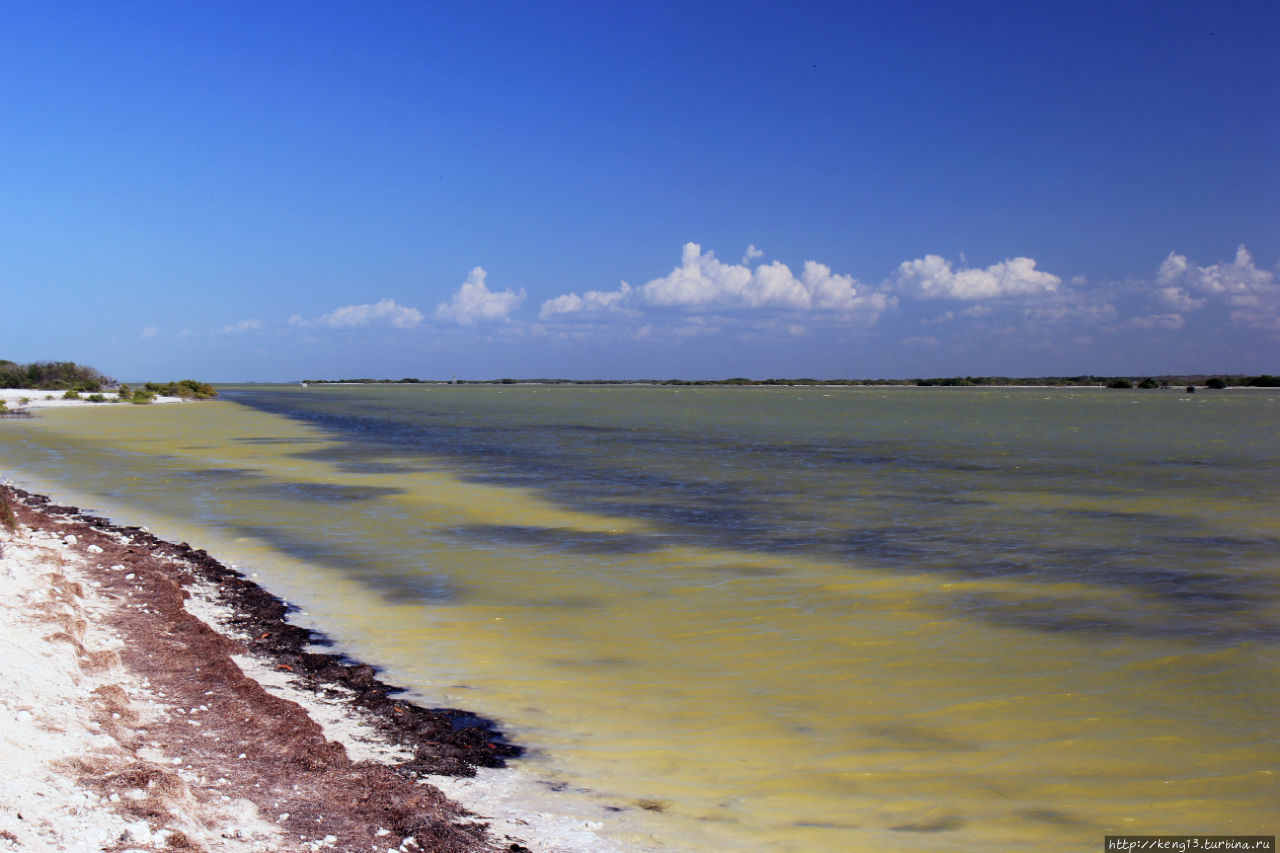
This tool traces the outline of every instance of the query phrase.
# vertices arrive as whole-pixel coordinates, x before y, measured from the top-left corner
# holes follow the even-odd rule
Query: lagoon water
[[[518,764],[560,809],[601,821],[605,836],[634,849],[778,851],[1101,849],[1104,834],[1275,834],[1280,802],[1280,395],[1271,390],[1186,393],[1066,389],[402,386],[228,387],[219,401],[201,405],[46,410],[39,419],[0,424],[0,471],[14,481],[208,549],[298,605],[297,621],[317,627],[429,703],[464,707],[494,718],[531,753]]]

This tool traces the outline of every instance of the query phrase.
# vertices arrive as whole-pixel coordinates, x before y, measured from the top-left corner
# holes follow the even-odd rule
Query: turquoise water
[[[328,386],[228,388],[217,404],[63,410],[0,428],[1,468],[13,477],[205,548],[252,571],[358,656],[379,662],[426,701],[464,706],[495,717],[532,752],[522,769],[604,824],[607,836],[639,847],[762,850],[1094,849],[1108,832],[1275,833],[1280,620],[1280,406],[1273,391],[1199,393],[1034,389]]]

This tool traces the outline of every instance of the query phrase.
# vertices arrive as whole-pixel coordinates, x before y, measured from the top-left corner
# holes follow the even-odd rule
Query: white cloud
[[[1167,306],[1177,311],[1184,312],[1198,309],[1206,303],[1206,299],[1196,299],[1186,290],[1178,286],[1170,285],[1156,291],[1156,296],[1158,300]]]
[[[418,310],[411,307],[398,305],[393,299],[385,298],[375,304],[350,305],[338,308],[320,317],[316,323],[334,328],[360,327],[378,324],[384,324],[403,329],[415,327],[421,323],[423,316]],[[289,321],[297,325],[294,316]]]
[[[543,302],[539,316],[544,319],[557,314],[592,313],[623,310],[623,303],[632,288],[624,281],[618,291],[588,291],[581,296],[575,293],[565,294]]]
[[[248,319],[237,323],[225,325],[220,330],[222,334],[237,334],[262,329],[262,322],[256,319]]]
[[[149,339],[159,335],[160,330],[157,326],[151,325],[146,327],[141,331],[140,336],[141,339]]]
[[[447,303],[439,303],[434,314],[439,319],[449,320],[468,326],[481,322],[495,322],[507,320],[512,312],[519,306],[526,296],[525,290],[513,291],[509,289],[499,292],[490,292],[485,283],[487,273],[477,265]]]
[[[786,264],[776,261],[751,268],[744,262],[764,254],[750,247],[742,265],[727,264],[717,259],[712,251],[704,253],[697,243],[688,243],[683,247],[681,264],[666,276],[636,287],[623,283],[616,292],[589,291],[581,296],[571,293],[548,300],[542,306],[541,316],[646,307],[697,309],[770,309],[810,312],[826,312],[843,316],[859,313],[874,321],[879,313],[897,304],[894,297],[878,292],[866,292],[852,276],[833,273],[829,267],[815,261],[806,261],[798,278]]]
[[[963,267],[954,271],[951,262],[937,255],[930,254],[923,258],[904,262],[900,265],[895,280],[896,287],[919,298],[943,298],[961,300],[996,299],[1017,296],[1039,295],[1056,291],[1062,280],[1056,276],[1036,269],[1036,260],[1024,257],[1011,258],[983,269]]]
[[[1159,268],[1157,276],[1157,283],[1166,285],[1178,280],[1187,272],[1189,266],[1188,259],[1184,256],[1171,252]]]
[[[749,266],[752,261],[764,256],[765,253],[752,244],[747,247],[741,262],[743,266]]]
[[[1168,306],[1184,311],[1202,307],[1209,298],[1219,300],[1234,309],[1230,314],[1232,322],[1238,325],[1269,330],[1280,329],[1280,287],[1273,272],[1257,268],[1245,245],[1240,245],[1232,262],[1222,262],[1209,266],[1194,266],[1185,255],[1170,253],[1157,272],[1156,284],[1161,285],[1155,296]],[[1195,299],[1192,294],[1200,294],[1203,298]]]

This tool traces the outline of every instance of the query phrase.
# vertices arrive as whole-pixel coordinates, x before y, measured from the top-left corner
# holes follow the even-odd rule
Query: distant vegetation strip
[[[102,391],[116,392],[118,401],[136,403],[150,403],[158,396],[169,396],[187,399],[207,399],[217,396],[217,392],[212,385],[190,379],[162,383],[148,382],[137,388],[118,383],[91,367],[70,362],[39,362],[26,364],[0,359],[0,388],[29,389],[40,391],[62,391],[65,399],[80,399],[81,394],[90,395],[86,399],[92,402],[108,402]]]
[[[306,379],[303,384],[438,384],[481,385],[508,384],[576,385],[737,386],[997,386],[1058,386],[1063,387],[1156,388],[1203,386],[1218,389],[1230,387],[1280,387],[1280,376],[1265,374],[1254,376],[1239,374],[1217,376],[1199,374],[1195,375],[1166,375],[1142,377],[1096,376],[1092,375],[1043,377],[974,376],[900,379],[846,379],[774,378],[759,380],[740,377],[718,380],[580,380],[544,378],[524,379],[505,378],[482,380],[449,379],[445,380],[406,378],[397,380],[387,379],[357,378],[333,380]]]

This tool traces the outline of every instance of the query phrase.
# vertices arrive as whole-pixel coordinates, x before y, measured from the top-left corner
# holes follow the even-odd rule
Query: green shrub
[[[1149,376],[1138,383],[1137,387],[1143,389],[1152,389],[1160,387],[1158,382]]]
[[[184,399],[208,399],[217,396],[217,391],[209,384],[190,379],[185,379],[180,381],[165,383],[148,382],[144,385],[144,389],[156,395],[180,397]]]
[[[153,403],[157,394],[145,388],[141,388],[133,391],[129,399],[129,402],[136,405],[144,405]]]
[[[0,494],[0,523],[3,523],[10,533],[16,533],[17,529],[17,521],[13,510],[4,496]]]
[[[1107,388],[1120,389],[1131,389],[1134,387],[1132,382],[1130,380],[1122,378],[1118,378],[1111,381],[1107,384]]]
[[[1227,387],[1226,381],[1221,377],[1214,376],[1207,380],[1206,385],[1209,388],[1221,390]]]
[[[86,398],[89,402],[94,403],[102,403],[107,401],[104,395],[100,393],[93,393]]]
[[[80,399],[79,391],[71,389],[67,389],[64,393],[62,398],[76,400]]]

